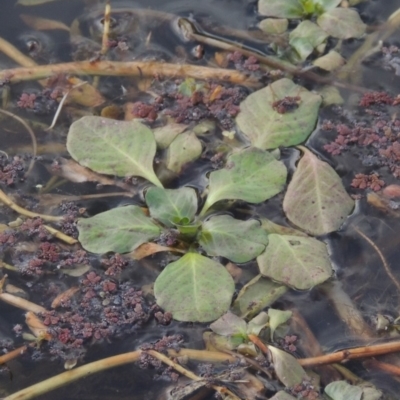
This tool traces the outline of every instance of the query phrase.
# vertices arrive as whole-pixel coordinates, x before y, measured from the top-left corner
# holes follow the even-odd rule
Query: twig
[[[396,365],[391,364],[378,361],[374,359],[370,360],[368,360],[363,363],[364,367],[368,369],[377,369],[381,371],[386,372],[390,374],[395,376],[400,377],[400,367]]]
[[[148,61],[141,62],[137,61],[123,62],[102,60],[94,62],[86,61],[34,66],[30,68],[19,68],[7,69],[0,71],[0,81],[5,81],[11,83],[15,83],[32,80],[38,80],[61,74],[89,75],[110,76],[153,77],[161,76],[166,78],[185,77],[189,77],[201,80],[208,80],[212,79],[254,87],[260,86],[258,80],[240,72],[221,68],[214,68],[185,64],[176,64]]]
[[[78,240],[63,233],[64,232],[59,231],[56,229],[46,225],[43,225],[43,227],[47,230],[54,236],[60,240],[63,241],[68,244],[72,245],[78,243]]]
[[[8,293],[0,293],[0,300],[1,300],[11,305],[24,310],[26,311],[30,311],[34,313],[42,313],[47,311],[45,308],[22,298]]]
[[[387,274],[393,282],[397,288],[399,291],[400,289],[400,282],[392,272],[390,267],[386,260],[386,259],[376,244],[368,237],[357,227],[356,226],[352,228],[369,243],[377,253],[381,260],[384,268]]]
[[[14,119],[23,125],[28,132],[31,138],[32,144],[32,159],[29,166],[27,172],[26,170],[25,176],[28,176],[31,171],[32,171],[37,153],[37,141],[34,133],[30,126],[21,118],[13,113],[10,112],[2,109],[0,109],[0,113],[1,113],[10,117]]]
[[[19,269],[14,266],[8,264],[3,261],[0,260],[0,268],[2,268],[13,271],[19,271],[17,270]]]
[[[24,215],[31,218],[39,217],[47,221],[62,221],[64,217],[61,217],[46,215],[32,212],[23,208],[19,206],[15,203],[0,189],[0,201],[18,213],[22,215]]]
[[[204,379],[191,372],[173,361],[166,356],[156,351],[152,350],[146,350],[146,354],[147,353],[173,368],[180,373],[185,376],[195,381],[200,381]],[[221,394],[228,394],[232,399],[237,400],[242,400],[228,389],[226,387],[222,387],[217,385],[211,385],[212,388],[217,392]]]
[[[363,358],[372,357],[384,354],[392,353],[400,351],[400,341],[391,342],[367,346],[354,348],[340,351],[320,356],[302,359],[298,360],[301,365],[307,367],[325,364],[330,364],[344,361],[352,359],[356,359]]]
[[[24,354],[28,347],[29,346],[25,345],[18,348],[8,352],[0,357],[0,365],[4,364],[14,359],[23,354]]]
[[[265,355],[269,354],[268,347],[260,340],[258,336],[251,334],[249,335],[248,336],[249,340],[257,346]]]
[[[192,359],[202,362],[220,363],[229,362],[233,363],[237,361],[237,357],[222,352],[202,350],[188,349],[181,349],[177,351],[170,349],[167,354],[172,357],[179,357],[186,356]]]

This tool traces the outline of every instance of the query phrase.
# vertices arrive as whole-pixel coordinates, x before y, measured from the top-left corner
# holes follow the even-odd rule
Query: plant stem
[[[68,244],[72,245],[78,243],[78,240],[63,233],[64,232],[59,231],[56,229],[46,225],[43,225],[43,227],[47,230],[54,236],[60,240],[63,241]]]
[[[166,78],[183,77],[189,77],[201,80],[208,80],[212,79],[217,80],[254,87],[260,86],[258,80],[240,72],[221,68],[214,68],[185,64],[176,64],[148,61],[139,62],[137,61],[124,62],[108,61],[82,61],[78,62],[34,66],[27,68],[18,68],[8,69],[0,71],[0,81],[15,83],[32,80],[38,80],[61,74],[112,76],[147,77],[157,77],[161,76]]]
[[[17,296],[15,296],[9,293],[0,293],[0,300],[1,300],[11,305],[24,310],[27,311],[31,311],[35,313],[39,313],[46,312],[45,308],[29,301]]]

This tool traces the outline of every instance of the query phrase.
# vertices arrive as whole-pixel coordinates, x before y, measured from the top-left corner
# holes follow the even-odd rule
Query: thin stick
[[[330,364],[352,359],[366,358],[400,351],[400,341],[391,342],[367,346],[354,348],[340,351],[320,356],[303,359],[298,360],[301,365],[307,367],[325,364]]]
[[[1,300],[11,305],[24,310],[26,311],[30,311],[34,313],[42,313],[48,311],[43,307],[41,306],[29,301],[17,296],[15,296],[9,293],[0,293],[0,300]]]
[[[258,80],[240,72],[221,68],[214,68],[185,64],[176,64],[148,61],[138,62],[140,61],[121,62],[101,60],[93,62],[86,61],[34,66],[30,68],[19,68],[7,69],[0,71],[0,81],[15,83],[32,80],[38,80],[61,74],[113,76],[148,77],[163,77],[167,78],[184,77],[189,77],[201,80],[208,80],[212,79],[255,87],[260,86]]]
[[[29,346],[24,345],[5,354],[1,356],[0,357],[0,365],[4,364],[14,359],[23,354],[24,354],[28,347]]]
[[[152,350],[147,350],[146,353],[147,353],[173,368],[180,373],[185,376],[195,381],[200,381],[204,379],[191,372],[173,361],[166,356],[156,351]],[[221,394],[226,394],[230,395],[232,399],[237,400],[242,400],[235,395],[235,394],[225,387],[214,385],[210,385],[214,390]]]
[[[39,217],[47,221],[62,221],[64,217],[61,217],[46,215],[32,212],[23,208],[19,206],[15,203],[0,189],[0,201],[18,213],[22,215],[24,215],[31,218]]]
[[[186,356],[190,358],[190,359],[194,359],[201,362],[205,362],[218,363],[229,362],[233,363],[237,361],[237,357],[221,352],[213,351],[202,350],[186,349],[180,349],[179,352],[171,349],[168,351],[168,355],[172,357],[179,357]]]
[[[43,225],[43,227],[47,230],[54,236],[60,240],[68,244],[72,245],[78,243],[78,240],[63,233],[64,232],[59,231],[56,229],[46,225]]]
[[[109,41],[110,23],[111,9],[110,0],[107,0],[105,7],[103,23],[103,33],[102,40],[101,55],[105,55],[107,52],[109,48]]]
[[[392,272],[390,267],[386,260],[386,259],[376,244],[368,237],[357,227],[353,227],[353,229],[369,243],[377,253],[381,260],[384,268],[387,274],[393,282],[397,288],[399,291],[400,289],[400,283],[396,277]]]
[[[126,364],[138,361],[142,352],[139,350],[131,352],[107,358],[94,362],[85,365],[62,373],[19,391],[2,399],[3,400],[26,400],[31,399],[56,389],[71,383],[77,380],[91,375],[95,373]]]
[[[0,37],[0,51],[6,55],[20,65],[24,66],[25,67],[33,67],[37,65],[35,61],[21,52],[14,46],[12,44]]]
[[[8,264],[3,261],[0,260],[0,268],[2,268],[13,271],[18,271],[18,268],[14,266]]]
[[[265,355],[269,354],[268,347],[260,340],[258,336],[251,334],[249,335],[248,336],[249,340],[257,346]]]
[[[1,113],[10,117],[22,124],[28,132],[31,138],[32,144],[32,159],[29,166],[27,172],[26,170],[25,176],[28,176],[31,171],[32,171],[37,153],[37,141],[34,133],[32,129],[23,119],[16,115],[8,111],[1,109],[0,108],[0,113]]]

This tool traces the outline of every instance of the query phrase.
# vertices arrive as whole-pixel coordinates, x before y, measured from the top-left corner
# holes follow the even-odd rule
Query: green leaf
[[[258,5],[258,10],[259,14],[266,16],[280,18],[301,18],[303,15],[303,8],[299,0],[259,0]]]
[[[332,269],[327,249],[325,244],[313,238],[308,238],[297,236],[285,236],[274,234],[269,235],[269,244],[265,252],[258,257],[257,260],[261,274],[296,289],[303,290],[310,289],[330,278],[332,274]]]
[[[79,240],[83,247],[90,252],[102,254],[108,252],[126,253],[133,250],[142,244],[157,237],[161,233],[161,229],[148,218],[138,206],[130,205],[131,206],[120,207],[98,214],[93,217],[82,219],[78,221]]]
[[[340,39],[358,38],[364,35],[366,29],[366,25],[362,21],[357,11],[347,8],[335,8],[319,16],[316,23],[326,32],[331,36]]]
[[[333,50],[332,50],[328,52],[330,53],[325,54],[324,56],[320,57],[312,62],[313,64],[314,65],[326,71],[332,71],[337,69],[341,67],[345,64],[345,60],[340,54]],[[334,88],[337,90],[336,86]]]
[[[267,313],[263,312],[261,312],[255,317],[251,320],[249,322],[247,325],[247,333],[248,335],[252,334],[258,336],[259,336],[260,333],[262,329],[263,329],[267,326],[269,321],[269,317]]]
[[[269,234],[274,233],[282,235],[286,235],[299,236],[307,237],[309,236],[305,233],[299,230],[286,226],[282,226],[273,222],[273,221],[269,220],[265,218],[260,218],[262,230],[263,229]]]
[[[233,310],[241,316],[247,318],[259,313],[261,310],[275,302],[279,298],[287,291],[287,287],[272,281],[259,275],[258,275],[247,283],[240,291],[233,305]]]
[[[203,223],[199,239],[199,242],[209,256],[222,256],[234,262],[241,263],[247,262],[253,259],[263,252],[268,242],[268,234],[261,228],[260,223],[256,220],[241,221],[227,215],[221,215],[212,217]]]
[[[254,146],[263,149],[273,149],[282,146],[286,147],[299,144],[305,141],[314,129],[317,120],[319,107],[321,103],[321,97],[295,84],[291,79],[283,78],[271,84],[266,87],[251,94],[240,105],[240,111],[236,119],[238,126]],[[301,98],[297,102],[298,106],[282,114],[277,111],[272,105],[288,96]]]
[[[156,143],[152,132],[148,127],[137,121],[120,121],[94,116],[85,116],[71,124],[67,139],[67,148],[72,157],[82,165],[100,173],[121,176],[139,176],[148,180],[157,186],[162,187],[161,183],[155,174],[153,168],[153,160],[156,150]]]
[[[155,187],[151,187],[146,191],[145,199],[152,217],[163,224],[168,227],[173,227],[174,225],[181,224],[187,225],[192,221],[196,213],[198,205],[197,196],[194,189],[185,187],[177,189],[164,189]]]
[[[342,1],[343,0],[313,0],[313,2],[317,7],[318,5],[320,9],[326,12],[337,7]]]
[[[195,160],[199,158],[202,152],[202,146],[200,141],[197,137],[193,132],[186,132],[177,136],[173,141],[169,147],[167,153],[167,159],[166,164],[168,169],[177,173],[180,173],[184,165]]]
[[[272,197],[281,191],[286,181],[287,173],[286,168],[282,162],[278,161],[268,152],[255,148],[248,148],[230,156],[227,161],[225,168],[211,173],[209,179],[209,193],[201,214],[202,216],[215,203],[221,200],[242,200],[251,203],[260,203]]]
[[[288,20],[286,19],[269,18],[262,20],[259,24],[259,28],[264,32],[268,34],[281,34],[287,31],[288,27]]]
[[[165,126],[154,128],[153,131],[156,143],[157,143],[157,148],[164,149],[168,148],[173,141],[176,137],[187,129],[187,125],[180,124],[176,123],[167,123]]]
[[[325,387],[325,393],[333,400],[361,400],[363,391],[360,387],[351,385],[345,381],[336,381],[332,382]]]
[[[169,264],[161,273],[155,281],[154,290],[157,304],[165,310],[172,313],[174,319],[181,321],[204,322],[212,321],[218,318],[228,310],[231,302],[235,287],[233,279],[224,267],[220,264],[208,258],[196,253],[187,253],[177,261]]]
[[[221,317],[210,325],[210,329],[217,334],[223,336],[240,336],[247,337],[247,323],[241,318],[230,312],[228,312]]]
[[[330,165],[320,160],[311,152],[302,147],[304,154],[300,161],[289,185],[284,198],[283,207],[287,217],[291,222],[303,230],[315,236],[326,234],[338,230],[354,207],[354,202],[346,192],[340,178]]]
[[[307,377],[306,373],[302,367],[299,363],[294,357],[287,353],[279,349],[272,346],[268,346],[269,352],[270,350],[272,356],[273,364],[276,374],[278,378],[285,386],[289,388],[302,383],[303,380]]]
[[[302,61],[306,60],[309,55],[314,51],[314,49],[326,40],[328,36],[328,34],[322,30],[319,26],[312,22],[307,20],[300,23],[289,35],[289,44],[295,49],[299,56]]]
[[[269,322],[271,334],[271,340],[273,340],[273,336],[276,329],[281,325],[285,323],[290,319],[292,315],[292,311],[286,311],[269,308],[268,310]]]

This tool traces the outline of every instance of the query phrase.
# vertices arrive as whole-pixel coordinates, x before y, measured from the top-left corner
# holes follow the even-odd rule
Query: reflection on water
[[[373,327],[378,313],[384,315],[392,322],[399,316],[399,292],[382,263],[382,257],[363,235],[370,239],[383,255],[393,274],[400,280],[398,261],[398,234],[400,227],[400,217],[378,211],[363,198],[359,202],[357,211],[342,230],[327,237],[339,284],[331,287],[326,286],[304,293],[290,292],[279,300],[280,304],[294,306],[301,311],[325,352],[362,344],[365,339],[376,335],[369,329],[358,330],[363,322]],[[94,53],[101,48],[96,30],[102,23],[101,13],[93,21],[89,13],[83,14],[83,3],[77,0],[61,1],[31,8],[15,7],[15,0],[2,1],[0,17],[0,36],[9,40],[38,63],[65,61]],[[37,134],[39,159],[32,173],[26,181],[17,182],[16,188],[28,204],[47,214],[63,200],[76,200],[76,196],[113,192],[112,188],[99,187],[94,183],[83,184],[54,180],[51,165],[55,156],[67,156],[65,145],[66,126],[76,115],[68,115],[53,131],[44,131],[50,124],[54,110],[42,114],[40,108],[34,113],[15,111],[25,117],[31,118]],[[77,383],[42,396],[43,399],[111,399],[117,396],[121,399],[162,399],[164,388],[171,384],[165,375],[158,376],[158,381],[153,379],[157,371],[141,370],[137,365],[128,365],[92,376]],[[152,9],[205,21],[211,19],[210,27],[224,25],[233,29],[246,29],[254,27],[257,21],[254,11],[255,4],[244,0],[164,1],[156,0],[137,1],[133,4],[141,9]],[[92,346],[84,358],[85,363],[132,350],[147,342],[155,341],[165,335],[180,334],[184,336],[186,347],[203,348],[202,337],[205,326],[173,322],[166,327],[153,322],[138,328],[131,336],[118,338],[103,345]],[[124,20],[126,31],[117,34],[126,37],[126,43],[134,48],[147,39],[150,31],[154,30],[154,52],[149,56],[182,59],[187,58],[196,63],[191,47],[174,31],[168,17],[162,16],[160,24],[142,23],[148,18],[141,14],[141,32],[132,32],[131,20]],[[13,392],[64,371],[63,363],[58,360],[41,359],[38,351],[33,357],[12,361],[0,376],[0,395]],[[18,16],[22,12],[62,21],[69,26],[75,22],[88,38],[77,50],[70,42],[69,33],[61,30],[32,34],[31,28],[26,30]],[[360,171],[363,166],[356,154],[344,154],[339,157],[330,157],[322,148],[328,142],[325,133],[318,128],[307,145],[334,164],[348,188],[355,170]],[[16,124],[3,119],[0,130],[1,150],[11,154],[29,153],[29,140]],[[385,71],[376,64],[366,63],[360,72],[364,78],[364,85],[375,90],[391,90],[393,83],[398,83],[398,77]],[[121,103],[144,95],[137,87],[127,87],[127,80],[103,78],[99,84],[110,100]],[[141,197],[136,194],[133,199],[122,196],[88,200],[83,198],[76,203],[77,208],[84,208],[89,216],[120,205],[134,202],[140,205]],[[130,271],[123,274],[123,279],[129,279],[139,286],[151,284],[157,275],[159,257],[148,261],[132,263]],[[21,312],[2,303],[0,310],[0,345],[6,348],[7,340],[14,340],[13,328],[21,322]],[[185,184],[198,188],[205,186],[205,173],[210,170],[210,160],[199,160],[190,171],[173,181],[172,185]],[[384,9],[379,1],[372,1],[361,6],[365,18],[379,23],[400,6],[400,1],[385,2]],[[362,378],[395,395],[400,389],[399,384],[386,376],[368,372],[357,362],[349,365]],[[278,196],[267,204],[242,212],[262,214],[278,223],[285,223],[281,207],[282,198]],[[36,285],[44,290],[49,283],[46,277],[28,279],[13,277],[16,284],[28,291]],[[282,150],[282,158],[292,170],[297,150]],[[8,223],[14,216],[6,208],[0,208],[0,223]],[[27,83],[13,88],[17,93],[33,91],[37,84]],[[255,263],[244,267],[243,284],[255,272]],[[330,109],[322,111],[321,119],[333,119],[339,114]],[[348,55],[360,44],[355,41],[345,44],[344,53]],[[130,8],[133,2],[127,1],[112,2],[113,7]],[[67,286],[68,280],[61,276],[54,278],[53,285]],[[396,180],[385,170],[379,171],[389,183]],[[0,56],[0,63],[5,69],[14,63]],[[40,301],[42,293],[35,290],[30,299]],[[47,185],[49,189],[41,199],[38,195],[38,191]],[[350,117],[361,118],[349,105]],[[116,23],[127,16],[126,12],[114,18]],[[15,254],[11,251],[4,255],[10,261]],[[211,147],[214,140],[206,138],[205,142]],[[99,268],[100,259],[91,260]],[[397,38],[394,34],[391,44],[396,44]],[[128,18],[138,17],[133,13]]]

